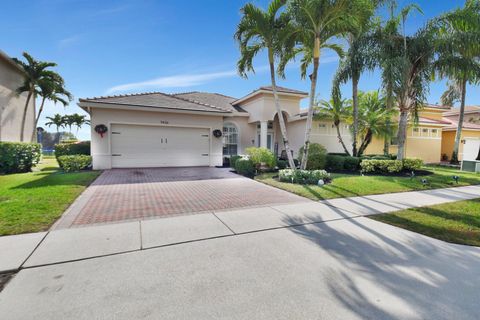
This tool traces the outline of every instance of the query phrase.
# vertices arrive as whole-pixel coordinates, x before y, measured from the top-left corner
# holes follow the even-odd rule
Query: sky
[[[55,114],[85,113],[77,105],[79,98],[119,94],[159,91],[169,93],[193,91],[215,92],[239,98],[261,86],[270,84],[265,52],[260,53],[254,64],[256,71],[244,79],[237,75],[236,64],[239,57],[238,47],[233,38],[236,26],[240,19],[240,8],[249,1],[264,8],[269,4],[267,0],[123,0],[119,1],[107,0],[17,0],[3,2],[0,14],[0,49],[13,57],[20,57],[25,50],[38,60],[57,62],[58,66],[54,69],[65,78],[67,89],[74,94],[74,101],[65,108],[60,105],[47,104],[39,125],[44,127],[45,117]],[[463,5],[464,0],[417,0],[424,13],[415,13],[408,19],[406,33],[413,33],[429,19],[437,15]],[[332,78],[338,65],[338,57],[332,52],[326,51],[322,53],[317,90],[319,99],[329,99]],[[301,79],[298,64],[293,63],[287,68],[286,79],[278,81],[278,85],[305,91],[309,91],[309,81]],[[363,73],[359,86],[362,91],[378,90],[380,86],[380,72]],[[445,81],[431,83],[429,103],[438,103],[445,88]],[[467,104],[480,104],[480,93],[478,88],[470,87],[467,93]],[[90,129],[84,126],[77,135],[81,139],[90,139]],[[348,84],[342,88],[344,97],[352,95]],[[399,8],[411,2],[406,0],[398,0]],[[56,131],[51,127],[48,131]]]

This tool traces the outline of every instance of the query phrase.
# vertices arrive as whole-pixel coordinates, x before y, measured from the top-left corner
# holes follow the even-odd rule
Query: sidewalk
[[[341,198],[318,202],[311,201],[303,203],[251,208],[228,211],[218,211],[193,215],[86,227],[12,236],[0,237],[0,272],[12,272],[21,269],[68,262],[143,250],[182,243],[237,235],[265,230],[352,218],[368,215],[390,212],[409,208],[477,198],[480,198],[480,185],[463,187],[347,198]]]

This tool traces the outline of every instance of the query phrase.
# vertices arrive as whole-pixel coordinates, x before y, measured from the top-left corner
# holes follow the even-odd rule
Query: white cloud
[[[63,49],[71,46],[77,43],[81,40],[81,35],[74,35],[70,37],[69,37],[59,40],[57,44],[60,49]]]
[[[212,73],[194,74],[185,74],[162,77],[145,81],[124,84],[112,87],[107,90],[107,93],[111,93],[115,92],[147,89],[152,88],[177,88],[197,86],[217,79],[233,77],[237,75],[236,71],[232,70],[230,71],[225,71]]]

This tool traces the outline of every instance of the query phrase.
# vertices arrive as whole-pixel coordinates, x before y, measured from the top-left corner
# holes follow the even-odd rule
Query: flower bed
[[[317,185],[321,179],[325,183],[330,182],[331,178],[330,174],[324,170],[299,170],[285,169],[279,171],[279,180],[282,182],[287,182],[299,184],[313,184]]]

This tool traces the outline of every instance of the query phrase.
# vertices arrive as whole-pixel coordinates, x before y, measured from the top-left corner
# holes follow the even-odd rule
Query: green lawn
[[[434,174],[412,179],[408,177],[382,176],[362,176],[359,174],[332,174],[333,182],[321,187],[313,185],[302,185],[280,182],[272,177],[278,175],[275,173],[268,173],[255,177],[256,180],[287,191],[315,200],[319,200],[344,197],[389,193],[440,188],[480,184],[480,174],[464,172],[451,168],[436,166],[429,166],[424,168],[434,172]],[[458,186],[452,178],[453,174],[460,177]],[[428,179],[428,185],[424,187],[421,181],[422,177]]]
[[[45,157],[40,164],[36,167],[34,172],[28,173],[4,175],[0,175],[0,235],[8,235],[47,230],[80,193],[101,173],[97,171],[89,171],[74,173],[64,173],[59,170],[56,161],[53,157]]]
[[[452,243],[480,246],[480,198],[474,200],[462,201],[426,207],[411,209],[387,214],[368,216],[372,219],[393,225]]]

